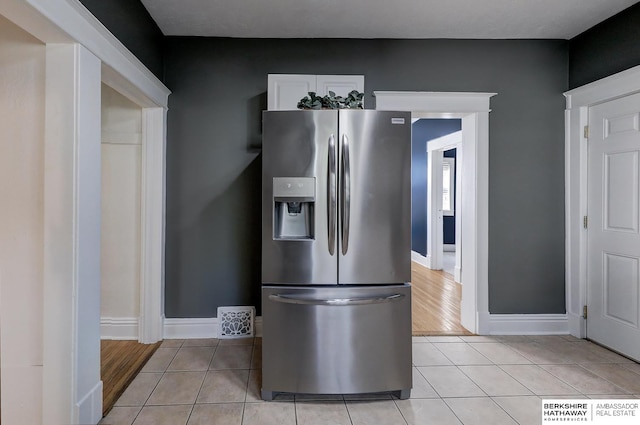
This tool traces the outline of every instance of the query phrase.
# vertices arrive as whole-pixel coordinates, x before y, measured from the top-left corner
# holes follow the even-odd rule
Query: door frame
[[[427,267],[436,270],[441,270],[443,266],[443,233],[439,230],[442,226],[435,226],[434,217],[443,220],[442,201],[442,173],[437,171],[441,169],[444,151],[455,148],[457,152],[456,164],[462,161],[463,156],[462,147],[462,130],[457,132],[428,141],[426,147],[428,152],[427,163]],[[462,284],[461,275],[461,257],[462,249],[461,226],[462,204],[460,190],[455,190],[455,230],[456,262],[454,272],[454,281]],[[461,182],[463,171],[462,167],[455,166],[455,182]]]
[[[566,306],[570,334],[582,339],[586,337],[586,321],[583,315],[583,307],[587,305],[587,231],[583,226],[583,219],[587,214],[587,174],[588,170],[587,157],[588,146],[585,130],[589,123],[588,118],[589,107],[625,96],[640,92],[640,65],[566,92],[565,127],[565,231],[566,237],[565,258]]]
[[[144,344],[155,343],[163,338],[164,304],[163,300],[164,284],[164,251],[165,181],[164,170],[166,143],[165,128],[167,108],[150,103],[148,98],[113,69],[103,64],[101,72],[102,82],[140,107],[142,116],[140,194],[140,241],[139,310],[137,327],[138,341]]]
[[[475,334],[489,334],[491,330],[488,306],[488,210],[489,126],[490,98],[497,93],[429,92],[386,91],[374,91],[377,110],[395,110],[410,111],[423,118],[462,118],[462,149],[464,153],[458,165],[466,170],[460,182],[462,213],[461,218],[462,244],[465,248],[461,255],[461,276],[462,280],[461,325]]]
[[[58,213],[45,215],[44,227],[45,247],[43,285],[43,306],[34,303],[26,308],[41,309],[47,318],[42,329],[42,380],[37,384],[41,390],[41,403],[33,406],[51,423],[96,423],[102,415],[102,384],[100,380],[99,330],[100,312],[96,302],[100,296],[99,244],[99,205],[100,185],[96,178],[78,180],[78,170],[91,177],[100,169],[100,158],[91,151],[100,141],[100,118],[99,95],[93,91],[102,81],[143,107],[143,140],[147,147],[143,155],[143,184],[148,188],[143,195],[143,255],[142,280],[150,284],[144,287],[141,315],[152,318],[145,326],[140,338],[162,338],[164,261],[164,218],[166,119],[169,91],[144,65],[79,2],[66,0],[4,0],[0,5],[0,14],[45,44],[47,57],[45,113],[47,146],[56,155],[45,155],[45,190],[45,207]],[[90,148],[77,154],[79,143]]]

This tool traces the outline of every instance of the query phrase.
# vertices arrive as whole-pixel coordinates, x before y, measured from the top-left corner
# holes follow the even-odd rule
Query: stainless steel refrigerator
[[[367,110],[321,110],[317,111],[267,111],[263,113],[262,182],[262,315],[263,321],[262,398],[269,401],[277,393],[348,394],[394,391],[401,398],[409,398],[412,382],[411,362],[410,219],[411,113]]]

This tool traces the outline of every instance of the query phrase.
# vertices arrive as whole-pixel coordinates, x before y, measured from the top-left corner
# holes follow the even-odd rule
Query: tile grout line
[[[452,413],[460,423],[461,425],[465,425],[463,421],[462,420],[451,406],[447,401],[447,400],[448,399],[442,398],[441,399],[447,407]]]
[[[178,348],[175,353],[162,372],[160,377],[158,381],[154,386],[147,397],[144,402],[140,407],[140,409],[136,415],[131,423],[133,425],[147,405],[147,403],[151,396],[158,386],[160,382],[164,376],[169,366],[181,348],[184,341],[183,341]],[[140,375],[138,374],[136,377]]]
[[[510,417],[515,423],[519,425],[523,425],[512,415],[502,407],[502,405],[495,400],[494,401],[494,397],[490,397],[490,399]],[[533,396],[541,400],[540,397],[534,394]],[[523,397],[521,396],[511,396],[514,397]],[[505,396],[501,396],[499,397],[503,397]]]
[[[633,396],[633,392],[627,390],[609,379],[594,371],[590,370],[587,368],[582,364],[578,364],[578,366],[579,366],[588,372],[610,383],[616,387],[621,389],[627,395],[631,394]],[[630,372],[635,374],[636,373],[632,371],[625,367],[624,367],[622,363],[598,363],[601,364],[618,365]],[[597,394],[592,394],[595,395]]]
[[[489,400],[490,400],[501,410],[517,424],[519,424],[519,422],[514,418],[498,403],[494,400],[492,396],[487,393],[482,386],[474,380],[468,375],[457,365],[456,366],[461,373],[465,376],[479,388],[486,396]],[[502,370],[498,365],[492,362],[494,364],[490,365],[463,365],[466,366],[495,366]],[[524,387],[525,388],[533,393],[529,388],[523,385]],[[520,382],[516,380],[516,382],[518,382],[519,383]],[[516,379],[512,377],[514,380]],[[451,407],[450,410],[452,410]],[[460,420],[460,418],[457,419]]]
[[[574,364],[570,364],[569,366],[577,366],[581,368],[587,372],[609,383],[615,387],[623,391],[623,394],[633,394],[611,381],[593,372],[586,368],[582,364],[576,363]],[[580,393],[580,394],[585,396],[589,398],[590,395],[599,395],[597,394],[586,394],[581,391],[577,388],[552,372],[545,369],[546,368],[541,368],[562,382],[570,386]],[[567,366],[563,364],[561,365],[549,365],[552,366]]]
[[[146,406],[147,408],[147,404],[153,393],[155,391],[165,375],[170,365],[173,361],[177,355],[184,342],[184,340],[177,349],[178,348],[171,359],[167,364],[167,365],[162,372],[160,378],[152,390],[149,394],[149,395],[145,400],[143,404],[140,413]]]
[[[252,347],[251,360],[249,367],[250,367],[249,372],[247,379],[247,383],[245,388],[244,401],[242,404],[242,409],[240,421],[240,425],[244,424],[245,411],[247,404],[247,399],[251,377],[251,368],[252,364],[251,363],[253,360],[253,354],[255,350],[255,337],[254,339],[254,343]],[[212,361],[213,363],[213,358]]]
[[[392,396],[392,400],[396,408],[405,422],[406,425],[409,425],[409,423],[407,419],[403,413],[402,411],[397,404],[397,400],[400,400],[398,399],[394,399]]]
[[[488,358],[478,351],[467,342],[461,340],[461,342],[451,343],[440,343],[443,344],[459,344],[461,343],[472,350],[485,359],[490,362],[486,365],[491,365],[495,364],[493,361]],[[446,353],[441,350],[436,345],[436,343],[432,343],[433,347],[438,350],[441,354],[455,366],[460,366],[453,361],[450,357],[446,355]]]
[[[204,371],[204,375],[200,384],[200,386],[196,395],[189,414],[185,423],[185,425],[187,425],[189,421],[194,410],[203,387],[209,373],[209,368],[212,362],[214,357],[217,350],[217,345],[216,345],[213,352],[210,360],[206,370]]]
[[[347,400],[346,400],[343,395],[343,402],[345,406],[346,411],[350,421],[351,425],[355,425],[353,423],[353,418],[352,418],[350,410],[349,411]]]

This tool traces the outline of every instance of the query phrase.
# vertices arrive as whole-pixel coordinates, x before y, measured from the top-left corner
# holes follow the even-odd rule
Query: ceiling
[[[144,5],[165,35],[255,38],[408,38],[535,39],[569,39],[637,2],[639,0],[179,0],[141,0]]]

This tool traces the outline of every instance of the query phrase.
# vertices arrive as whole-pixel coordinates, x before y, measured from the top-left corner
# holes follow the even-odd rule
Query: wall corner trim
[[[93,424],[97,423],[102,419],[103,397],[103,382],[99,381],[76,405],[78,414],[77,423],[82,424]]]

